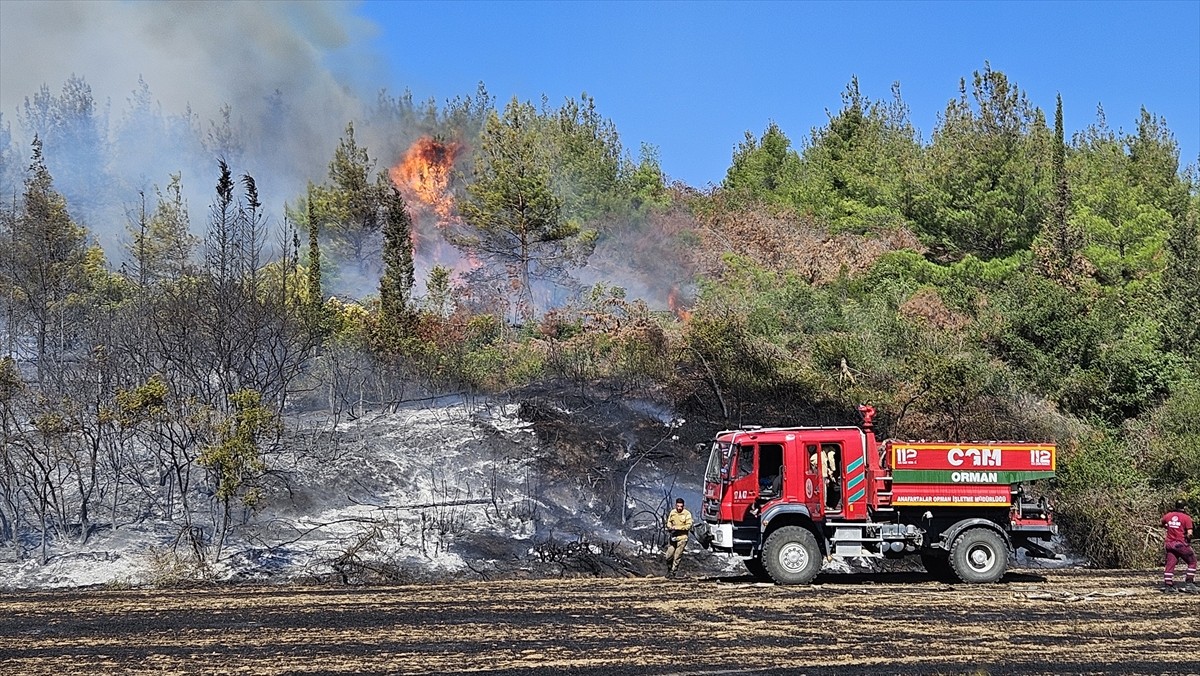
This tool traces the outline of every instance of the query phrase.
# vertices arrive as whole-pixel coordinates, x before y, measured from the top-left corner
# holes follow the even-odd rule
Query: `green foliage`
[[[549,162],[551,190],[561,202],[561,208],[565,218],[589,223],[613,208],[622,196],[622,152],[620,140],[614,124],[600,115],[593,99],[584,93],[578,101],[569,99],[556,111],[544,110],[535,123],[544,128],[542,143],[547,146],[546,156]]]
[[[631,194],[632,206],[636,209],[663,209],[670,205],[671,198],[666,186],[666,179],[661,167],[658,148],[643,142],[639,155],[639,160],[629,174],[628,181],[628,189]]]
[[[1054,194],[1039,236],[1033,247],[1038,259],[1039,271],[1054,279],[1069,284],[1075,283],[1082,273],[1081,252],[1084,242],[1083,229],[1071,217],[1071,206],[1072,196],[1066,163],[1066,150],[1062,100],[1060,94],[1056,99],[1055,122],[1055,135],[1052,159],[1054,182]]]
[[[1162,279],[1163,296],[1165,300],[1164,317],[1166,338],[1172,351],[1200,363],[1200,305],[1197,301],[1200,297],[1200,188],[1192,177],[1192,193],[1187,214],[1172,225],[1166,239],[1166,261]]]
[[[1126,139],[1130,162],[1130,173],[1134,182],[1145,190],[1148,202],[1166,210],[1174,220],[1182,219],[1188,207],[1189,185],[1179,177],[1179,149],[1163,118],[1155,116],[1142,107],[1135,132]]]
[[[1192,377],[1182,382],[1150,417],[1140,435],[1148,448],[1143,466],[1153,485],[1161,491],[1167,504],[1176,499],[1185,499],[1195,505],[1200,499],[1200,374],[1192,374]]]
[[[308,231],[308,264],[306,273],[308,306],[310,322],[315,325],[320,321],[319,314],[324,298],[322,290],[320,234],[320,223],[316,216],[313,195],[313,185],[309,183],[305,201],[305,216],[304,223]]]
[[[467,352],[463,357],[460,369],[461,376],[468,384],[484,392],[495,392],[526,384],[545,374],[546,356],[539,346],[529,342],[497,343],[485,345]]]
[[[1172,217],[1168,210],[1153,202],[1147,188],[1135,179],[1131,156],[1125,153],[1125,142],[1101,123],[1088,128],[1078,140],[1078,147],[1069,164],[1073,177],[1073,194],[1077,221],[1088,239],[1083,252],[1094,268],[1095,279],[1106,285],[1122,285],[1145,279],[1161,272],[1163,263],[1162,249]]]
[[[1129,567],[1149,565],[1156,558],[1158,551],[1147,546],[1147,534],[1157,527],[1157,501],[1135,459],[1121,440],[1108,434],[1098,433],[1068,444],[1060,444],[1060,466],[1057,481],[1061,497],[1058,503],[1058,519],[1068,537],[1085,556],[1100,567]]]
[[[451,270],[447,267],[440,265],[436,265],[431,268],[426,281],[427,294],[425,300],[425,309],[439,316],[446,316],[451,309],[451,293],[452,289]]]
[[[980,351],[947,339],[935,340],[922,340],[920,348],[905,360],[902,380],[916,383],[917,391],[912,403],[917,406],[912,413],[922,413],[925,418],[922,427],[945,431],[948,439],[961,439],[982,436],[986,429],[984,419],[994,412],[996,399],[1001,398],[1009,392],[1008,371],[1000,365],[989,361]]]
[[[743,411],[753,410],[765,393],[785,391],[798,397],[812,396],[819,385],[819,372],[810,357],[815,349],[812,333],[827,338],[835,345],[838,341],[828,334],[845,331],[846,324],[836,298],[829,294],[818,292],[794,275],[765,269],[751,260],[728,255],[723,279],[702,283],[697,305],[683,335],[685,367],[690,368],[697,386],[704,383],[716,399],[726,420],[736,420]]]
[[[345,345],[362,346],[368,343],[368,329],[371,319],[371,314],[361,304],[344,302],[332,296],[321,305],[321,311],[324,326],[330,341]]]
[[[58,358],[75,337],[66,332],[78,333],[82,328],[77,321],[66,322],[67,317],[78,318],[86,311],[86,300],[91,284],[86,230],[71,219],[64,196],[56,191],[43,154],[40,140],[35,139],[21,204],[4,222],[6,245],[0,253],[0,290],[6,298],[14,321],[32,328],[30,332],[36,344],[38,380],[43,380],[48,363]]]
[[[216,426],[217,440],[203,450],[197,461],[199,465],[208,469],[213,474],[216,498],[227,504],[237,496],[246,507],[254,506],[261,498],[261,493],[252,486],[252,482],[266,471],[266,464],[261,455],[260,440],[276,428],[276,416],[271,410],[262,405],[260,393],[252,390],[241,390],[230,395],[228,399],[231,410],[230,415]]]
[[[994,296],[985,314],[985,337],[994,352],[1019,370],[1040,391],[1054,398],[1065,410],[1081,417],[1097,416],[1113,424],[1136,417],[1156,406],[1180,378],[1185,362],[1167,351],[1160,318],[1151,311],[1145,313],[1130,309],[1144,303],[1139,297],[1119,294],[1087,295],[1038,277],[1015,278]]]
[[[231,228],[210,241],[210,265],[227,284],[215,286],[189,268],[188,216],[178,173],[132,228],[132,275],[116,276],[54,188],[38,143],[21,204],[0,213],[7,242],[0,271],[13,353],[39,354],[0,359],[0,406],[7,432],[31,423],[48,450],[70,452],[80,431],[83,399],[96,411],[97,429],[194,459],[196,438],[208,441],[198,458],[225,513],[220,539],[228,529],[231,504],[253,505],[276,415],[261,399],[285,405],[284,378],[328,378],[328,399],[350,401],[377,386],[377,401],[464,389],[499,393],[542,381],[634,392],[672,392],[681,411],[697,407],[715,424],[848,424],[858,403],[874,404],[889,435],[913,438],[1037,438],[1060,444],[1059,515],[1078,547],[1101,565],[1145,565],[1156,508],[1176,496],[1200,501],[1200,224],[1200,187],[1194,174],[1179,175],[1178,148],[1162,120],[1143,110],[1132,134],[1110,131],[1102,116],[1067,145],[1060,98],[1053,131],[1015,83],[985,64],[948,105],[928,146],[922,144],[896,86],[889,101],[870,101],[852,78],[837,109],[796,148],[775,122],[739,145],[720,189],[703,192],[667,183],[656,149],[644,144],[636,161],[625,155],[615,127],[585,94],[556,108],[512,101],[499,112],[484,90],[445,106],[382,95],[364,127],[385,158],[400,157],[415,133],[451,136],[476,153],[455,162],[463,223],[450,237],[483,265],[454,278],[450,267],[434,266],[425,280],[426,297],[415,303],[411,223],[404,204],[349,125],[328,166],[328,181],[297,200],[285,221],[308,233],[307,265],[301,268],[299,234],[280,260],[261,266],[256,257],[261,240],[237,229],[261,223],[261,206],[249,180],[244,201],[224,166],[211,223]],[[90,92],[74,80],[59,98],[45,90],[26,105],[24,122],[53,136],[89,143]],[[352,266],[368,286],[378,272],[380,299],[356,303],[326,297]],[[236,156],[247,148],[228,106],[210,133],[209,146]],[[647,304],[674,287],[699,289],[692,311],[652,312]],[[647,290],[645,303],[604,282],[586,289],[572,278],[586,261],[596,277]],[[168,500],[188,500],[183,459],[170,487]],[[12,157],[0,120],[0,174]],[[143,84],[134,110],[148,121],[149,96]],[[38,379],[25,384],[18,366],[37,362]],[[320,361],[312,362],[306,340],[325,342]],[[63,120],[64,100],[82,106]]]
[[[380,323],[402,324],[411,317],[412,290],[415,280],[412,235],[412,225],[405,203],[398,190],[393,188],[388,196],[383,235],[383,273],[380,280]]]
[[[166,412],[166,400],[168,393],[167,383],[160,374],[156,374],[141,385],[135,388],[118,390],[115,400],[117,418],[122,425],[129,426],[136,424],[140,421],[159,416]]]
[[[386,221],[389,196],[393,189],[384,173],[375,174],[375,162],[371,158],[366,147],[358,145],[352,122],[347,127],[329,165],[329,183],[313,187],[308,194],[309,213],[307,227],[316,227],[326,234],[334,259],[355,265],[360,273],[366,273],[371,259],[378,251],[377,238]]]
[[[631,386],[645,386],[655,382],[663,382],[671,377],[671,361],[668,355],[668,337],[643,302],[626,300],[624,289],[597,284],[578,303],[546,315],[538,327],[539,337],[547,343],[547,367],[550,372],[571,380],[582,390],[590,383],[601,380],[618,381]]]

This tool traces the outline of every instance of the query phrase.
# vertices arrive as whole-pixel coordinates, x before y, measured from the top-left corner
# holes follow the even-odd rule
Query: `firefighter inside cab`
[[[819,445],[813,444],[808,445],[806,450],[809,455],[809,474],[813,477],[820,477],[823,484],[825,497],[824,504],[829,511],[836,512],[840,510],[841,496],[839,462],[840,448],[838,444],[829,443]]]

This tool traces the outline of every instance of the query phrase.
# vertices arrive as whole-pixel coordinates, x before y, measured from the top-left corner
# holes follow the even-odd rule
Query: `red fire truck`
[[[719,432],[712,445],[706,472],[702,516],[708,531],[701,539],[714,549],[742,557],[750,573],[785,585],[810,583],[827,559],[919,557],[929,572],[973,584],[998,581],[1007,570],[1010,554],[1022,547],[1030,557],[1054,558],[1044,541],[1056,533],[1050,503],[1030,492],[1034,481],[1054,477],[1057,450],[1053,444],[1001,442],[914,442],[890,440],[878,445],[872,426],[874,409],[861,405],[862,427],[815,427],[747,428]]]

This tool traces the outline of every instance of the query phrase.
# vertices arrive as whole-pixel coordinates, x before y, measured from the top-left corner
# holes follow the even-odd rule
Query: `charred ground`
[[[749,578],[694,578],[668,582],[660,578],[522,580],[361,588],[229,587],[193,590],[98,590],[0,595],[0,672],[25,674],[174,673],[336,674],[340,673],[639,674],[887,674],[1089,674],[1186,674],[1200,672],[1200,595],[1159,594],[1153,571],[1025,571],[1010,573],[1000,585],[943,585],[916,573],[824,575],[812,586],[782,587],[752,583]]]

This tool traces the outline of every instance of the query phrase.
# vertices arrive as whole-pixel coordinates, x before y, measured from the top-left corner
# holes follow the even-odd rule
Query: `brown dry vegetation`
[[[1200,674],[1200,595],[1160,594],[1155,585],[1158,571],[1053,571],[1010,573],[1002,584],[981,586],[947,585],[913,574],[822,576],[813,586],[781,587],[751,583],[749,578],[517,580],[366,588],[225,588],[194,590],[99,590],[0,594],[0,674],[329,674],[352,673],[429,674],[468,672],[498,674],[888,674],[1080,674]]]

